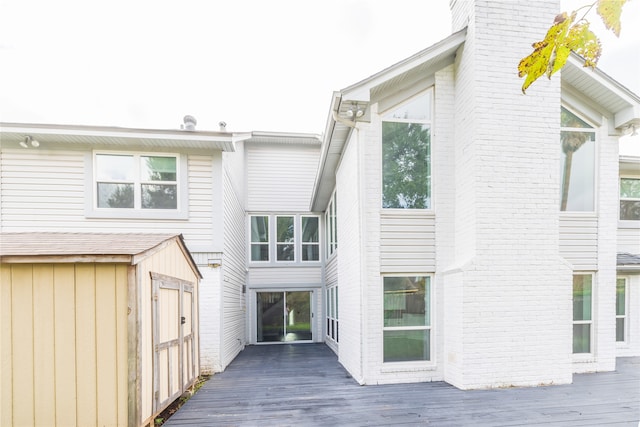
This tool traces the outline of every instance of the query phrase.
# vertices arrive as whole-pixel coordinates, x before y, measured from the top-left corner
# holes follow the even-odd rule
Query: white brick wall
[[[198,263],[198,267],[203,275],[203,278],[200,283],[200,292],[199,296],[200,308],[199,312],[200,320],[200,360],[201,370],[203,374],[211,374],[215,372],[221,372],[223,369],[220,362],[220,298],[221,268],[209,268],[206,263]]]
[[[558,199],[560,84],[559,78],[536,82],[524,97],[520,92],[522,80],[517,77],[517,63],[529,52],[531,42],[541,37],[559,9],[557,0],[531,3],[507,1],[458,1],[452,3],[454,16],[466,9],[469,17],[468,37],[457,63],[456,82],[455,146],[456,164],[455,227],[455,266],[461,266],[462,274],[453,272],[446,279],[452,286],[446,297],[462,298],[461,319],[446,330],[452,334],[445,336],[447,380],[462,388],[476,388],[512,385],[536,385],[542,383],[565,383],[571,381],[571,272],[559,255]],[[458,16],[453,21],[463,25],[467,20]]]
[[[362,384],[363,378],[361,360],[364,356],[362,346],[365,332],[362,328],[362,290],[368,285],[366,279],[362,278],[361,226],[363,226],[360,212],[362,199],[360,189],[359,147],[363,142],[363,136],[354,131],[350,142],[347,147],[336,175],[337,189],[337,214],[338,248],[337,256],[339,257],[338,273],[339,311],[339,345],[338,352],[339,360],[354,378]]]

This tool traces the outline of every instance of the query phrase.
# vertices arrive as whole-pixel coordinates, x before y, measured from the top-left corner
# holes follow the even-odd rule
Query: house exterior
[[[246,133],[151,130],[45,125],[2,124],[0,155],[0,231],[180,232],[203,276],[200,286],[201,364],[203,371],[222,372],[245,345],[290,342],[326,342],[358,383],[371,384],[443,380],[463,389],[569,383],[576,372],[615,370],[616,356],[640,355],[640,159],[619,156],[618,140],[625,131],[640,126],[640,98],[599,70],[584,69],[578,56],[571,56],[560,77],[535,83],[523,96],[515,68],[559,12],[559,1],[525,2],[452,0],[453,32],[448,38],[370,77],[333,94],[324,135],[259,132]],[[38,149],[31,146],[27,137],[40,141]]]

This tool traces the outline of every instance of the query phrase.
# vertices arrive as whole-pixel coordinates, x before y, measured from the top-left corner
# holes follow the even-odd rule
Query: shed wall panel
[[[257,212],[307,212],[317,170],[320,146],[301,146],[270,144],[251,144],[246,147],[247,165],[247,210]]]
[[[0,264],[0,323],[3,327],[0,337],[0,425],[12,425],[12,415],[13,397],[12,388],[13,374],[11,353],[12,343],[12,333],[8,332],[12,330],[12,297],[11,270],[9,266],[4,264]]]
[[[34,388],[34,405],[35,413],[34,419],[36,425],[45,425],[55,418],[55,383],[54,348],[55,324],[51,321],[54,317],[54,286],[53,265],[44,265],[33,268],[33,317],[34,327],[33,331],[34,337],[34,376],[37,380],[37,384]]]

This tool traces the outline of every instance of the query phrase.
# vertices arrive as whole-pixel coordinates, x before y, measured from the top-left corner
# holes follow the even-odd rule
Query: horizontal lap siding
[[[135,220],[85,217],[85,198],[93,196],[85,192],[85,180],[93,178],[87,176],[90,172],[85,170],[86,157],[92,154],[86,151],[56,150],[17,150],[3,149],[0,159],[0,196],[2,228],[4,232],[37,231],[103,232],[174,232],[183,234],[189,246],[211,246],[212,234],[212,156],[188,155],[189,204],[189,220]]]
[[[407,212],[392,213],[384,211],[381,215],[381,227],[380,260],[382,272],[412,272],[435,271],[435,216],[427,213]]]
[[[572,264],[574,270],[597,270],[597,263],[598,257],[597,253],[598,239],[598,222],[597,218],[593,217],[567,216],[563,215],[560,219],[560,253],[566,260]]]
[[[250,286],[254,288],[259,287],[302,287],[315,285],[320,286],[322,282],[321,267],[284,267],[272,268],[268,267],[262,268],[256,267],[250,268],[249,275]]]
[[[617,237],[617,251],[620,252],[632,253],[637,255],[640,254],[640,228],[618,228]]]
[[[224,177],[224,249],[222,295],[223,314],[222,318],[223,344],[221,363],[222,370],[231,362],[242,349],[245,342],[245,295],[242,291],[246,281],[245,268],[246,264],[245,239],[245,217],[242,205],[232,185],[232,178],[226,170]]]
[[[312,191],[318,164],[319,146],[262,145],[251,145],[246,148],[247,156],[247,210],[257,212],[304,212],[308,211]]]

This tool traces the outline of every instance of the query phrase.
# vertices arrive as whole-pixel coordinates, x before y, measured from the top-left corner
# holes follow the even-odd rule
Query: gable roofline
[[[195,273],[201,278],[203,277],[185,243],[182,234],[124,233],[39,232],[9,232],[0,234],[0,263],[44,263],[59,262],[82,263],[123,263],[135,265],[158,251],[163,249],[173,242],[177,244]]]
[[[142,146],[172,148],[212,149],[230,152],[235,151],[235,143],[252,137],[250,132],[238,133],[203,131],[171,130],[128,128],[104,126],[71,125],[49,124],[15,123],[0,123],[0,140],[5,144],[15,143],[16,145],[28,135],[42,143],[49,144],[85,144],[115,146]]]
[[[371,76],[332,94],[329,112],[324,133],[319,164],[314,184],[310,205],[310,211],[323,211],[327,204],[335,186],[335,172],[339,163],[345,145],[351,135],[353,127],[357,124],[344,116],[347,110],[359,106],[366,110],[370,101],[372,92],[401,79],[420,67],[428,68],[437,65],[445,66],[454,62],[456,52],[466,39],[466,27],[461,30],[417,53]],[[366,111],[361,120],[366,121],[370,112]]]
[[[249,143],[270,144],[283,144],[306,145],[316,146],[322,144],[322,136],[318,134],[308,133],[286,132],[262,131],[253,131],[250,138],[248,138],[245,142]]]
[[[568,84],[600,106],[611,113],[614,119],[613,128],[622,129],[630,125],[640,126],[640,96],[629,89],[598,68],[583,67],[585,59],[572,51],[561,73],[562,83]]]

